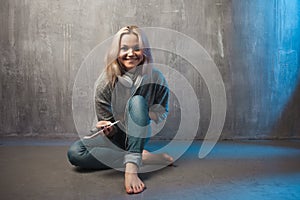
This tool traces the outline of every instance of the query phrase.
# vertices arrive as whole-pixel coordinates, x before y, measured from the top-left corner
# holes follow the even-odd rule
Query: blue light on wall
[[[270,109],[275,108],[273,112],[273,118],[276,127],[276,123],[281,123],[281,116],[283,112],[287,112],[285,110],[288,104],[295,95],[296,89],[299,84],[299,71],[300,61],[299,57],[300,53],[300,0],[278,0],[275,5],[276,17],[275,29],[276,37],[276,49],[274,49],[274,67],[271,67],[274,76],[272,96],[271,102],[272,102]],[[298,133],[289,133],[293,135]]]
[[[244,100],[236,103],[236,115],[242,115],[244,121],[240,121],[241,126],[235,129],[246,130],[255,137],[269,136],[272,128],[280,119],[281,115],[290,99],[292,98],[299,83],[300,75],[299,76],[300,61],[299,57],[300,53],[300,0],[233,0],[232,4],[233,20],[234,27],[233,46],[233,70],[237,73],[234,77],[240,77],[244,82],[232,80],[236,85],[236,90],[242,92],[238,92],[238,97]]]
[[[276,23],[275,27],[276,39],[276,49],[274,58],[275,62],[274,69],[274,80],[277,95],[275,95],[279,102],[283,106],[288,101],[290,97],[293,93],[296,87],[298,82],[299,74],[300,32],[300,13],[299,0],[278,0],[276,6]]]

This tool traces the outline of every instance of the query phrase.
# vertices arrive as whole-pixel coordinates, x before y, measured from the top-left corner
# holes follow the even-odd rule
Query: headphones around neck
[[[133,82],[132,80],[128,75],[124,74],[123,76],[117,76],[118,78],[118,80],[121,84],[127,88],[131,88],[133,86]]]

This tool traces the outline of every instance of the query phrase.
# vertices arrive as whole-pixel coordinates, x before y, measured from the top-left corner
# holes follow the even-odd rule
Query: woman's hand
[[[110,126],[111,122],[109,121],[99,121],[98,123],[97,121],[96,128],[97,128],[101,130],[103,130],[104,135],[108,137],[114,136],[113,135],[113,131],[114,133],[113,128],[114,130],[113,126]]]
[[[152,120],[156,121],[157,119],[157,117],[155,113],[151,111],[149,111],[149,118]]]

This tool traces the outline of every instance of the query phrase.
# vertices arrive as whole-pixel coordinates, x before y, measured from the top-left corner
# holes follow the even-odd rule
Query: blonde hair
[[[116,82],[117,78],[117,76],[122,76],[125,72],[125,71],[118,61],[118,57],[120,49],[120,42],[123,35],[128,34],[134,34],[137,36],[139,43],[139,48],[143,49],[143,54],[144,60],[143,58],[142,64],[147,63],[152,63],[153,61],[151,52],[148,40],[144,32],[136,26],[127,26],[122,28],[114,35],[111,46],[106,55],[105,60],[105,72],[109,82],[114,86]]]

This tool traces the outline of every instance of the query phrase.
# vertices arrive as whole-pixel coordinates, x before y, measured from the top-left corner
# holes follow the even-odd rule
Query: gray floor
[[[0,154],[1,158],[0,165],[1,176],[0,189],[0,198],[5,200],[14,199],[41,199],[45,200],[52,199],[131,199],[182,199],[186,200],[193,199],[233,199],[273,199],[300,199],[300,141],[296,140],[290,141],[227,141],[219,142],[210,154],[204,160],[197,157],[201,141],[195,142],[181,158],[175,162],[176,167],[167,167],[158,171],[140,175],[148,187],[143,193],[136,195],[126,195],[123,188],[123,173],[115,170],[97,171],[82,171],[71,166],[66,159],[66,153],[68,146],[72,141],[68,140],[14,139],[2,139],[0,143]],[[149,143],[149,148],[154,149],[164,144],[160,140]]]

